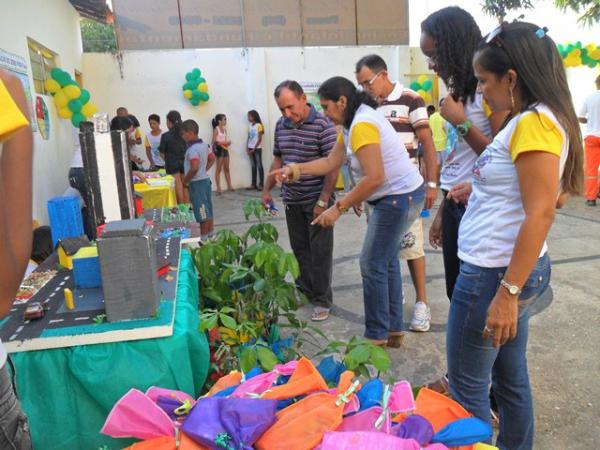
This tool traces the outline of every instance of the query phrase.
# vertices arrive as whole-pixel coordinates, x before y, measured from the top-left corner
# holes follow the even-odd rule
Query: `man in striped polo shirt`
[[[380,104],[378,111],[384,114],[402,139],[414,163],[418,165],[417,151],[419,143],[423,147],[427,188],[424,209],[428,210],[432,207],[437,195],[437,160],[426,108],[422,97],[414,91],[388,79],[387,64],[380,56],[372,54],[361,58],[356,65],[356,77],[359,85],[373,96]],[[400,256],[407,261],[416,294],[416,301],[410,325],[410,331],[429,331],[431,315],[426,292],[426,275],[422,219],[419,217],[413,224],[403,239]]]
[[[282,198],[285,206],[286,218],[291,246],[300,266],[300,276],[297,281],[298,287],[307,297],[313,306],[312,321],[327,320],[332,303],[332,292],[331,285],[332,275],[333,229],[310,225],[312,221],[333,204],[333,191],[338,175],[335,171],[324,177],[303,176],[298,183],[282,185]],[[327,156],[337,140],[337,130],[332,122],[308,103],[302,88],[296,81],[286,80],[278,85],[274,93],[275,99],[283,117],[278,120],[275,131],[271,172],[291,163],[302,163]],[[268,176],[263,191],[263,202],[266,206],[273,203],[271,191],[275,184],[274,176]]]

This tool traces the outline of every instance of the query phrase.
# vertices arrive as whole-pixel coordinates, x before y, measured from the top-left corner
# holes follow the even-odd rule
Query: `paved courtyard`
[[[585,207],[582,198],[571,200],[565,209],[559,211],[549,239],[550,255],[552,259],[552,291],[540,301],[530,323],[529,354],[529,368],[535,403],[536,431],[535,449],[544,450],[586,449],[597,448],[600,437],[600,280],[600,208]],[[426,245],[427,269],[427,289],[432,312],[431,330],[426,333],[408,333],[403,348],[388,350],[392,359],[393,373],[397,379],[406,379],[417,385],[435,380],[445,372],[445,333],[449,302],[445,295],[444,273],[441,252]],[[343,340],[362,335],[364,321],[361,283],[358,259],[367,221],[348,214],[339,220],[335,228],[333,283],[335,307],[329,320],[318,325],[331,339]],[[238,191],[213,197],[217,229],[228,228],[239,233],[248,228],[241,209],[244,199],[260,195],[254,192]],[[405,322],[410,320],[415,295],[406,264],[401,263],[406,301],[404,312]],[[272,220],[280,233],[280,244],[289,249],[284,213]],[[310,307],[303,307],[299,314],[304,320],[310,316]],[[431,219],[427,219],[424,225],[426,234]]]

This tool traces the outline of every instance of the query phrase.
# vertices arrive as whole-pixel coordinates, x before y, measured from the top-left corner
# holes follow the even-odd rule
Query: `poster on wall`
[[[317,110],[322,113],[323,111],[319,101],[318,90],[322,82],[308,81],[300,81],[299,83],[304,91],[306,95],[308,103],[312,104]]]
[[[33,105],[27,66],[26,60],[20,56],[0,49],[0,68],[7,70],[17,76],[21,81],[29,105]],[[34,110],[30,110],[30,123],[33,131],[37,131],[37,122]]]
[[[50,121],[49,116],[48,109],[44,100],[42,96],[36,96],[35,109],[35,113],[37,125],[39,131],[41,136],[44,140],[48,140],[50,132]]]

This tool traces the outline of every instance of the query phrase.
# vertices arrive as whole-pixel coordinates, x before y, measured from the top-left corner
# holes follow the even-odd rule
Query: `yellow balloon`
[[[94,115],[97,111],[97,107],[94,103],[89,102],[82,106],[81,112],[84,116],[88,117],[88,118]]]
[[[45,90],[50,93],[53,94],[60,90],[60,84],[56,81],[53,79],[47,79],[44,83]]]
[[[78,86],[72,85],[68,85],[63,88],[63,91],[66,96],[69,100],[71,100],[79,98],[81,94],[81,90]]]
[[[201,92],[208,92],[208,87],[207,83],[203,82],[198,85],[198,90]]]
[[[592,58],[598,60],[600,59],[600,48],[598,48],[590,52],[589,53],[588,55]]]
[[[184,97],[188,99],[192,98],[192,91],[190,90],[184,90],[183,93]]]
[[[575,48],[575,50],[574,48],[569,56],[573,56],[580,57],[581,53],[581,50],[577,48]]]
[[[65,107],[58,109],[58,113],[59,117],[65,119],[69,119],[71,118],[73,113],[72,112],[68,107]]]
[[[428,79],[429,81],[429,76],[426,75],[422,75],[418,77],[417,82],[421,85],[423,85]]]
[[[53,98],[54,100],[55,106],[58,108],[62,108],[67,106],[69,100],[67,96],[65,94],[63,89],[59,89],[55,94]]]

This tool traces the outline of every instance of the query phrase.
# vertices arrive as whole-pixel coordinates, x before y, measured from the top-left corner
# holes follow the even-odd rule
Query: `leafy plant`
[[[337,341],[331,341],[328,345],[319,355],[335,354],[336,353],[343,355],[343,360],[347,368],[352,371],[358,376],[363,376],[366,378],[372,378],[372,371],[376,372],[377,377],[388,372],[391,365],[391,361],[387,352],[382,348],[364,339],[353,337],[349,342]]]

